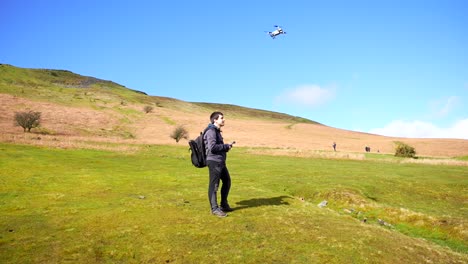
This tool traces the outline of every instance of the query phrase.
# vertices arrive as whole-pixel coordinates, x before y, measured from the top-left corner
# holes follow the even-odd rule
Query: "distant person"
[[[233,211],[228,202],[228,197],[231,185],[231,178],[226,164],[227,152],[232,148],[232,144],[225,144],[221,133],[221,129],[225,124],[224,115],[220,112],[213,112],[210,117],[211,124],[209,124],[204,137],[207,155],[207,165],[209,169],[209,177],[208,196],[212,214],[222,218],[227,216],[226,212]],[[221,202],[219,207],[217,200],[217,193],[221,179],[222,183],[221,192]]]
[[[336,151],[336,142],[333,142],[333,146],[332,144],[334,151]]]

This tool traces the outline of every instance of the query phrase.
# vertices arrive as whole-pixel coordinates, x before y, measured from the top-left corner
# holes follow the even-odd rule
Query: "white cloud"
[[[446,128],[441,128],[431,123],[420,121],[410,121],[410,122],[398,120],[393,121],[382,128],[371,129],[369,133],[395,137],[422,138],[447,138],[468,139],[468,117],[467,119],[463,119],[456,122],[451,126]]]
[[[284,93],[276,98],[276,101],[280,103],[297,104],[308,106],[317,106],[325,103],[330,100],[334,98],[335,92],[333,87],[329,88],[323,88],[317,85],[303,85],[297,87],[293,89],[288,90]]]
[[[459,103],[460,102],[460,98],[456,96],[450,96],[448,98],[431,103],[432,106],[433,116],[439,118],[447,116]]]

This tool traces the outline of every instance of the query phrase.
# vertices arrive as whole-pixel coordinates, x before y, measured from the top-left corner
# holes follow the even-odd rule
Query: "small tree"
[[[416,154],[414,147],[412,147],[402,142],[396,142],[395,152],[395,156],[400,157],[407,157],[414,158]]]
[[[153,107],[148,105],[146,106],[145,106],[143,110],[144,110],[145,113],[149,113],[153,111]]]
[[[179,139],[185,138],[183,139],[188,139],[188,131],[181,125],[176,127],[170,136],[171,138],[175,139],[177,143],[181,140]]]
[[[31,129],[39,126],[40,124],[41,112],[28,111],[26,112],[15,112],[15,124],[21,126],[24,130],[24,132],[30,132]]]

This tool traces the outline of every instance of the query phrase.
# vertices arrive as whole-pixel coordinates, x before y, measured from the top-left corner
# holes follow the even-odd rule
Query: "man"
[[[210,123],[204,135],[204,140],[206,148],[207,158],[207,165],[209,169],[209,179],[208,196],[212,214],[222,218],[227,216],[226,212],[230,212],[232,210],[228,202],[228,196],[231,185],[231,180],[229,172],[226,166],[226,162],[227,152],[232,148],[232,144],[224,144],[223,138],[221,134],[221,127],[223,127],[225,123],[224,115],[220,112],[213,112],[210,117]],[[221,192],[221,202],[219,207],[217,200],[217,193],[221,179],[222,183]]]

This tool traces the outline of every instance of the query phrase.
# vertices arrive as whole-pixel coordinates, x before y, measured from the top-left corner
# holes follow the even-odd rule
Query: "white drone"
[[[265,32],[269,34],[272,39],[275,39],[275,37],[282,34],[286,34],[286,32],[280,27],[282,26],[275,25],[273,26],[277,29],[271,32]]]

